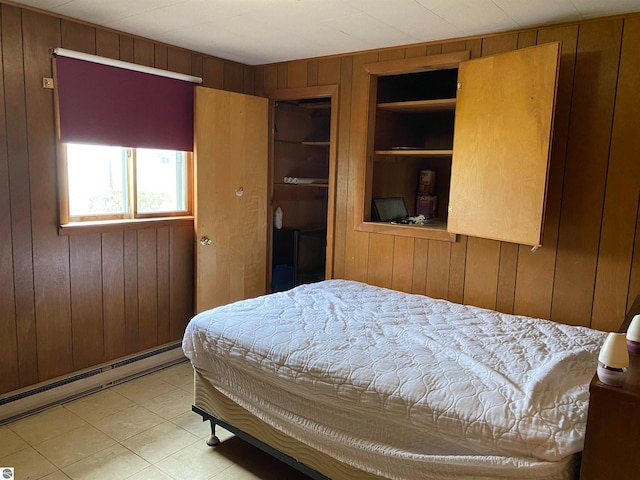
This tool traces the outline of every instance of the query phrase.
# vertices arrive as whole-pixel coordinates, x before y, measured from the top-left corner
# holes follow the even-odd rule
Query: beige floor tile
[[[72,480],[120,480],[125,479],[141,471],[149,466],[147,462],[121,445],[114,445],[80,461],[63,468],[63,472],[69,476]]]
[[[127,398],[139,404],[144,404],[155,397],[172,391],[178,388],[152,375],[147,375],[112,387],[113,390]]]
[[[130,438],[122,442],[121,444],[147,461],[153,464],[186,447],[200,440],[198,437],[177,426],[170,422],[165,422]]]
[[[178,479],[201,480],[206,480],[227,468],[232,464],[231,460],[218,453],[215,448],[208,447],[204,442],[195,442],[195,443],[175,453],[169,457],[157,463],[156,466],[169,476]]]
[[[7,425],[7,426],[31,445],[36,445],[68,431],[87,425],[85,421],[71,412],[65,409],[61,405]]]
[[[171,422],[177,425],[200,438],[205,438],[209,436],[211,432],[210,422],[206,421],[202,421],[202,417],[194,412],[191,411],[185,412],[171,419]]]
[[[261,480],[261,477],[257,476],[253,473],[247,470],[243,467],[238,465],[233,465],[219,473],[210,478],[213,480]]]
[[[163,418],[138,405],[105,417],[91,422],[95,427],[115,440],[120,442],[164,422]]]
[[[191,384],[187,384],[180,387],[179,388],[184,391],[190,394],[192,398],[193,398],[195,394],[194,389],[194,385],[192,382]]]
[[[19,451],[28,448],[29,446],[23,439],[10,429],[4,426],[0,426],[0,455],[5,456]]]
[[[145,408],[168,420],[169,420],[179,415],[190,411],[193,403],[193,396],[180,389],[175,389],[175,390],[165,393],[151,399],[143,404]]]
[[[161,370],[150,375],[177,387],[192,386],[194,381],[194,377],[193,368],[190,362],[187,361]]]
[[[222,443],[215,449],[217,453],[232,462],[232,467],[216,474],[211,477],[214,480],[252,480],[256,479],[267,480],[278,480],[282,479],[293,480],[308,480],[307,476],[289,466],[255,447],[243,441],[239,438],[233,438]]]
[[[97,420],[135,405],[133,401],[123,396],[112,389],[107,389],[63,405],[68,410],[72,412],[87,421]]]
[[[85,427],[81,427],[41,443],[35,447],[42,455],[59,468],[67,466],[115,444],[113,439],[94,427],[88,425]]]
[[[150,466],[130,477],[126,480],[174,480],[173,478],[167,475],[155,466]]]
[[[1,458],[0,459],[0,465],[4,467],[13,467],[15,478],[22,480],[37,480],[42,478],[51,473],[54,473],[57,469],[54,465],[32,448],[31,447]]]
[[[46,476],[39,480],[70,480],[68,476],[61,471],[59,470]],[[16,480],[20,480],[17,477]]]

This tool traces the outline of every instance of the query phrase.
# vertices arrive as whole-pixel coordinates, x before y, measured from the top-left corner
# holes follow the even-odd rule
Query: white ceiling
[[[640,11],[640,0],[19,0],[15,2],[203,53],[251,65],[262,64],[468,36],[609,15]]]

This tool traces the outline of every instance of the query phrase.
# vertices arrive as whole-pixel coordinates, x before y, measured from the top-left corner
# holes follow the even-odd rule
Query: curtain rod
[[[117,67],[140,72],[186,81],[199,84],[202,84],[202,78],[161,69],[146,66],[94,55],[61,48],[54,48],[52,52],[54,56],[59,56],[68,57],[100,64]]]

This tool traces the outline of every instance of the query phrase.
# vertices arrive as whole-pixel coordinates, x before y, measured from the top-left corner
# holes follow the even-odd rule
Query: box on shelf
[[[432,170],[420,170],[419,174],[418,191],[418,195],[422,196],[426,196],[433,195],[435,191],[436,172]]]
[[[437,196],[433,195],[418,195],[416,205],[416,215],[423,215],[427,219],[433,218],[437,216]]]

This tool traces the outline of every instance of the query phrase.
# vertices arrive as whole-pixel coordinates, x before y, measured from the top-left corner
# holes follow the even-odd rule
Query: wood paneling
[[[369,234],[369,246],[368,253],[370,258],[375,258],[376,262],[371,262],[368,267],[366,281],[370,284],[388,288],[392,285],[394,249],[394,236],[378,234]]]
[[[429,240],[425,239],[414,239],[414,253],[411,292],[411,293],[422,294],[424,295],[426,291],[426,286],[427,264],[428,258]]]
[[[287,88],[291,88],[309,86],[308,81],[308,70],[306,61],[298,61],[294,62],[290,62],[288,66],[287,73]]]
[[[464,294],[464,302],[486,308],[495,309],[496,307],[498,276],[500,256],[500,242],[491,240],[473,237],[468,238]]]
[[[157,289],[158,283],[158,273],[156,229],[144,229],[138,231],[137,245],[138,293],[138,330],[139,346],[143,349],[150,348],[158,344],[158,293]]]
[[[426,283],[425,294],[430,297],[448,299],[451,249],[451,243],[446,241],[429,240]]]
[[[0,286],[0,394],[172,341],[179,341],[193,312],[193,221],[177,221],[167,225],[136,230],[64,235],[58,233],[56,154],[53,90],[42,89],[42,77],[52,77],[51,49],[57,46],[186,73],[202,74],[206,80],[220,88],[226,83],[237,84],[236,80],[225,79],[225,65],[234,63],[160,44],[0,2]],[[245,66],[237,64],[242,72],[238,89],[254,83],[253,75],[244,73]]]
[[[22,386],[37,382],[38,376],[35,320],[34,273],[33,259],[28,150],[25,101],[21,10],[10,6],[2,5],[2,43],[4,92],[5,96],[6,142],[9,188],[9,202],[5,204],[3,209],[11,220],[11,237],[13,264],[14,318],[8,321],[14,320],[18,357],[18,368],[13,374],[13,378],[2,383],[18,384]]]
[[[559,225],[565,160],[568,139],[578,31],[577,26],[543,29],[538,32],[538,42],[561,41],[562,46],[551,155],[549,171],[545,219],[543,234],[543,247],[533,253],[529,247],[519,246],[514,307],[514,312],[544,318],[550,318],[554,282],[558,232]]]
[[[614,109],[622,34],[622,19],[583,24],[579,31],[571,109],[569,139],[566,158],[551,318],[555,320],[571,324],[590,325],[591,321],[604,197]]]
[[[15,316],[14,272],[12,250],[12,232],[10,209],[0,208],[0,261],[0,312],[0,391],[9,391],[19,387],[19,376],[14,373],[18,371],[18,357]],[[1,148],[0,153],[0,205],[10,205],[9,169],[7,152],[7,148]],[[0,47],[0,111],[5,111],[3,52]],[[0,145],[7,145],[7,132],[4,114],[0,119]],[[0,39],[3,32],[3,22],[0,22]]]
[[[104,331],[101,263],[102,265],[101,244],[101,234],[71,236],[69,240],[70,258],[71,313],[73,361],[73,366],[76,371],[102,362],[104,357]]]
[[[637,14],[622,17],[534,29],[457,41],[429,44],[339,57],[340,104],[334,277],[368,281],[406,290],[405,273],[411,274],[411,291],[465,303],[570,323],[583,324],[606,330],[618,324],[628,305],[640,291],[640,214],[640,175],[636,152],[640,149],[637,131],[640,101],[635,85],[640,74],[639,29],[640,19]],[[412,240],[398,236],[371,234],[354,230],[353,209],[363,193],[355,191],[356,177],[363,174],[358,166],[365,151],[363,114],[367,99],[362,97],[363,86],[362,65],[384,59],[408,58],[467,50],[472,58],[500,53],[561,40],[562,45],[542,248],[532,252],[531,247],[459,235],[455,243],[414,239],[412,261],[406,257]],[[299,62],[259,67],[264,74],[257,76],[257,91],[268,91],[267,84],[287,88],[288,69],[303,70]],[[310,62],[319,62],[319,70],[330,58],[309,61],[307,73],[316,69]]]
[[[155,57],[154,44],[150,41],[145,40],[138,38],[134,38],[134,63],[147,66],[154,67],[155,65]]]
[[[415,244],[416,240],[410,237],[396,237],[394,245],[392,279],[391,288],[406,292],[411,293],[413,285],[413,264]]]
[[[625,22],[615,102],[609,161],[606,178],[603,218],[600,234],[595,292],[593,305],[592,322],[610,330],[615,330],[619,318],[625,315],[631,269],[630,266],[633,253],[635,229],[634,221],[638,214],[638,200],[640,189],[640,163],[637,158],[640,151],[640,133],[637,123],[640,116],[640,94],[637,83],[640,77],[640,32],[640,18],[634,18]]]
[[[116,59],[119,59],[120,43],[119,45],[120,39],[119,35],[113,32],[101,30],[96,30],[96,54],[100,56]],[[166,68],[166,63],[164,66],[159,68]]]
[[[101,234],[102,246],[102,289],[104,332],[105,358],[109,359],[124,356],[126,351],[125,299],[124,270],[124,236],[122,232],[110,232]]]
[[[498,277],[496,305],[497,310],[507,313],[513,313],[517,266],[518,250],[518,245],[501,241],[500,250],[500,255]]]
[[[203,86],[220,89],[223,88],[224,80],[224,63],[222,60],[206,57],[203,61]]]
[[[350,139],[351,117],[351,107],[352,91],[351,87],[353,75],[353,63],[351,57],[340,59],[338,118],[338,150],[336,170],[336,199],[333,258],[334,256],[333,274],[335,278],[345,278],[346,250],[346,236],[350,225],[347,220],[348,203],[347,205],[348,192]]]
[[[459,234],[456,242],[451,245],[449,278],[448,299],[451,301],[463,304],[464,294],[466,257],[468,237]]]
[[[170,294],[171,290],[170,275],[170,227],[163,227],[156,230],[156,252],[157,258],[156,262],[157,286],[157,344],[164,344],[172,340],[170,328],[171,319],[170,312]]]
[[[41,88],[41,77],[52,75],[49,49],[58,45],[127,61],[135,61],[202,77],[206,86],[262,95],[272,89],[339,83],[339,108],[333,276],[377,283],[461,302],[605,329],[620,323],[620,314],[640,292],[640,240],[637,120],[640,102],[635,86],[640,72],[640,21],[638,15],[526,30],[520,32],[288,63],[250,67],[20,8],[0,2],[0,109],[0,231],[0,280],[3,286],[0,296],[0,393],[70,372],[89,362],[111,360],[149,346],[179,339],[193,311],[194,234],[191,221],[144,230],[59,237],[57,229],[53,92]],[[542,249],[532,252],[529,247],[459,235],[454,243],[354,231],[354,205],[362,199],[356,189],[359,162],[365,153],[362,84],[362,65],[384,58],[406,58],[469,50],[471,58],[559,40],[563,41]],[[91,330],[90,339],[80,339],[81,329]],[[89,312],[90,319],[80,318],[80,312]]]
[[[26,120],[28,144],[28,162],[30,174],[30,200],[33,247],[35,311],[37,339],[38,379],[42,380],[64,374],[73,369],[70,274],[69,239],[57,235],[58,210],[56,201],[57,189],[56,149],[54,124],[53,91],[42,88],[41,76],[52,77],[52,64],[49,49],[60,41],[60,22],[55,18],[27,10],[22,13],[24,52]]]

